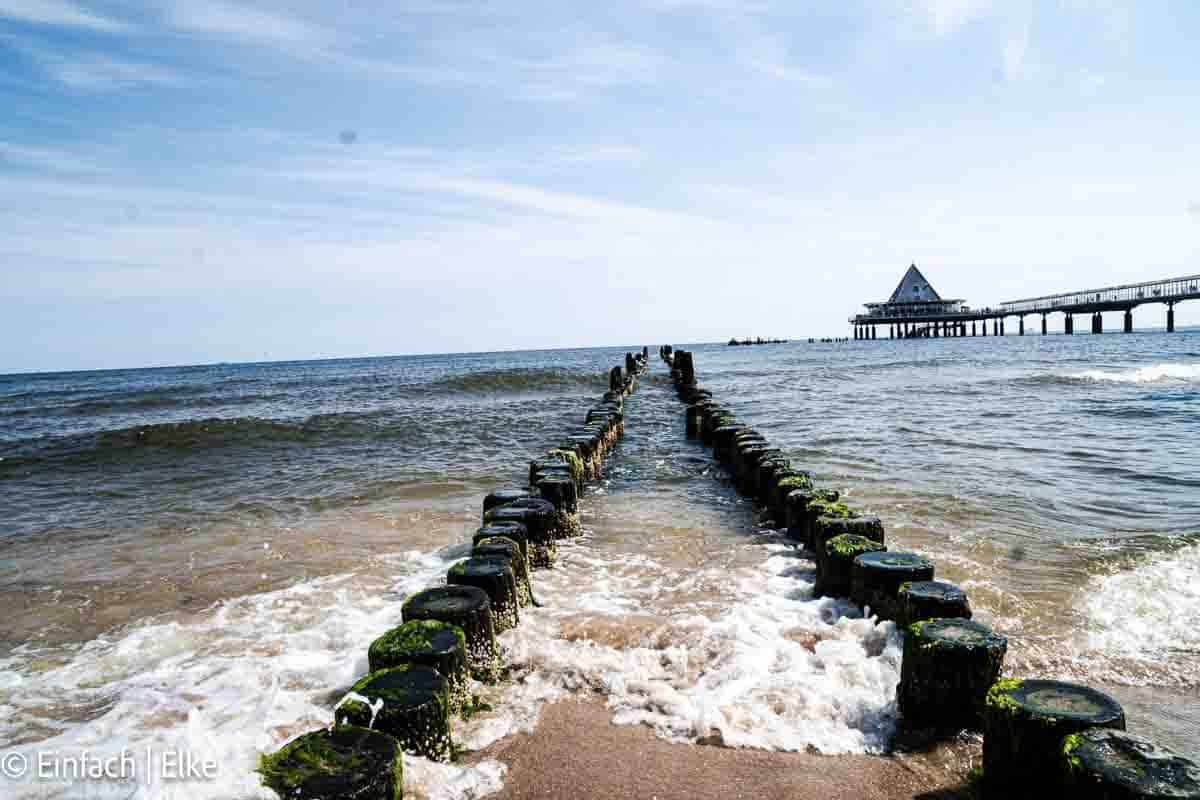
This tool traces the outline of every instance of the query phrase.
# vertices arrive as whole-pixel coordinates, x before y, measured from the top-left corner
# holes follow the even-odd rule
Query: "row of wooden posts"
[[[661,347],[660,356],[669,366],[678,395],[686,404],[686,434],[712,446],[715,459],[728,470],[739,492],[758,499],[776,524],[809,553],[816,565],[815,596],[845,597],[880,620],[892,620],[902,629],[904,640],[897,706],[901,727],[937,737],[966,729],[983,731],[983,769],[978,786],[989,797],[1061,796],[1107,798],[1200,798],[1200,767],[1142,737],[1125,732],[1125,714],[1116,699],[1094,688],[1056,680],[1001,677],[1007,638],[973,619],[968,597],[960,587],[935,579],[935,565],[921,554],[888,550],[881,519],[852,509],[834,489],[816,487],[809,473],[796,467],[758,431],[739,422],[733,412],[697,383],[693,352]]]
[[[604,461],[624,432],[624,398],[634,390],[648,360],[647,347],[639,354],[627,353],[624,364],[609,371],[609,388],[600,402],[588,409],[583,424],[529,463],[528,485],[491,491],[482,501],[482,524],[473,536],[471,557],[450,567],[444,585],[428,588],[408,598],[401,608],[401,623],[373,642],[368,649],[368,674],[354,684],[334,709],[334,726],[298,737],[259,761],[263,783],[284,798],[378,800],[396,800],[402,796],[403,751],[438,761],[450,761],[456,753],[449,726],[452,715],[469,716],[483,707],[471,692],[472,680],[493,684],[503,679],[506,670],[496,636],[519,624],[521,609],[536,604],[530,571],[555,564],[559,541],[579,534],[578,501],[586,483],[599,479]]]

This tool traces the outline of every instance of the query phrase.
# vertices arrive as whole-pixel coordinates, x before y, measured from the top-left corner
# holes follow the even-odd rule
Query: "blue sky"
[[[940,291],[980,304],[1063,290],[1200,272],[1200,4],[934,0],[825,3],[683,0],[577,3],[392,2],[384,3],[0,0],[0,362],[0,371],[517,348],[721,340],[733,335],[844,335],[861,301],[885,299],[913,260]],[[1161,307],[1138,310],[1138,324],[1162,325]],[[1200,302],[1179,308],[1180,324],[1200,322]]]

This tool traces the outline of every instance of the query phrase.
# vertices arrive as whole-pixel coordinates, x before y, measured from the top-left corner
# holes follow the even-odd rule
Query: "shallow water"
[[[437,580],[466,549],[484,491],[521,480],[528,455],[555,441],[605,389],[605,371],[625,355],[618,349],[209,367],[0,378],[0,503],[5,509],[0,590],[0,743],[23,753],[121,747],[183,748],[220,762],[218,780],[141,787],[145,796],[252,797],[254,754],[330,720],[332,704],[365,668],[366,644],[397,620],[404,596]],[[978,616],[1010,636],[1009,671],[1085,680],[1112,690],[1126,705],[1131,725],[1197,758],[1200,680],[1200,497],[1196,422],[1200,404],[1200,339],[1194,334],[1120,335],[694,348],[700,381],[819,479],[883,518],[892,543],[932,555],[940,574],[966,587]],[[559,568],[534,575],[545,608],[525,612],[523,626],[505,635],[514,680],[484,693],[496,708],[455,732],[471,749],[534,724],[539,704],[559,696],[599,693],[619,723],[648,725],[665,738],[741,747],[852,752],[883,750],[892,730],[899,652],[891,624],[863,620],[848,605],[810,599],[811,565],[755,518],[702,448],[683,437],[683,407],[670,390],[664,366],[652,358],[649,372],[627,404],[626,434],[601,482],[583,501],[586,535],[564,547]],[[503,781],[499,763],[446,767],[413,761],[409,790],[428,796],[471,796]],[[22,782],[19,796],[81,796],[82,784]]]

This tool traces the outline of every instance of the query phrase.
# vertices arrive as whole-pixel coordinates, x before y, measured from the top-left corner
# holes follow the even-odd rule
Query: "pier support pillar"
[[[1019,315],[1019,335],[1024,336],[1025,334],[1024,317]]]
[[[1068,313],[1069,314],[1065,314],[1064,321],[1064,333],[1068,335],[1073,334],[1073,315]]]
[[[999,335],[1004,337],[1005,333],[1005,321],[1001,318],[999,321]]]
[[[1167,320],[1167,332],[1172,334],[1175,330],[1174,309],[1174,303],[1168,303]]]
[[[1126,309],[1124,316],[1124,320],[1123,333],[1132,333],[1133,329],[1133,324],[1132,309]]]
[[[895,337],[895,326],[893,325],[889,325],[889,339],[894,339]]]
[[[873,324],[870,328],[871,334],[870,338],[873,340],[877,338],[877,328]]]
[[[1043,336],[1047,335],[1047,315],[1043,313],[1041,316],[1041,332]]]
[[[1093,334],[1101,334],[1103,331],[1103,320],[1101,312],[1096,312],[1094,316],[1093,329]]]
[[[971,336],[973,337],[977,336],[976,322],[972,320],[971,327]]]

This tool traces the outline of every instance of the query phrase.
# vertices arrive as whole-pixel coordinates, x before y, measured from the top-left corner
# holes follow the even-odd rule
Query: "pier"
[[[1185,300],[1200,299],[1200,275],[1180,277],[1003,302],[994,307],[972,308],[960,299],[943,300],[913,263],[887,302],[865,304],[867,312],[850,318],[855,340],[877,339],[881,326],[887,326],[889,339],[989,336],[1000,336],[1006,335],[1005,318],[1017,317],[1017,335],[1026,335],[1025,316],[1041,315],[1041,335],[1048,335],[1048,316],[1053,313],[1063,313],[1063,334],[1075,333],[1075,315],[1090,314],[1091,334],[1103,333],[1103,311],[1123,311],[1123,332],[1133,333],[1133,309],[1145,303],[1161,303],[1167,306],[1166,329],[1169,334],[1175,330],[1174,305]]]

